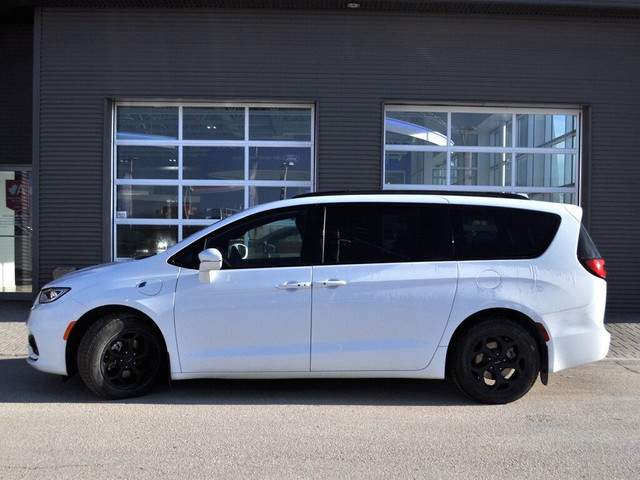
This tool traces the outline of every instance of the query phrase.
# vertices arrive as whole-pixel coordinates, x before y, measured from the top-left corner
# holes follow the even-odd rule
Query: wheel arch
[[[77,362],[78,352],[81,340],[85,334],[93,324],[101,318],[107,315],[117,313],[132,313],[138,316],[156,331],[163,344],[162,346],[168,371],[170,371],[170,357],[167,352],[166,340],[161,330],[155,322],[147,315],[139,310],[128,306],[118,305],[105,305],[87,312],[77,320],[70,332],[67,341],[65,356],[68,377],[78,372]]]
[[[542,324],[537,323],[527,315],[519,311],[506,308],[493,308],[477,312],[467,318],[457,327],[449,341],[446,360],[445,369],[446,375],[450,376],[451,372],[453,347],[467,332],[471,327],[479,322],[490,318],[499,317],[506,318],[517,323],[526,329],[536,341],[540,358],[540,377],[543,384],[547,385],[548,369],[548,351]]]

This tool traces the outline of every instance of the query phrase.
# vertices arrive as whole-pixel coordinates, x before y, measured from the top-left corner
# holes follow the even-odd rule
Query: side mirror
[[[222,255],[219,250],[212,248],[202,251],[198,255],[200,261],[199,272],[199,281],[202,283],[209,283],[213,281],[213,274],[222,268]]]

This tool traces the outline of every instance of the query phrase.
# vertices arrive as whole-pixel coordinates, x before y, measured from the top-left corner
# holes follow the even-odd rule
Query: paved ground
[[[0,301],[0,356],[27,356],[26,342],[27,332],[25,325],[31,303],[18,301]],[[613,337],[609,353],[607,358],[612,360],[625,359],[640,359],[640,314],[613,314],[607,316],[606,327]]]
[[[606,327],[612,336],[612,341],[607,358],[614,359],[640,359],[640,314],[619,314],[615,315],[609,315],[606,321]]]
[[[26,365],[26,320],[29,304],[0,301],[0,479],[154,479],[210,478],[241,479],[274,478],[284,479],[345,478],[353,479],[438,478],[541,478],[626,480],[640,477],[640,415],[637,402],[640,395],[640,314],[609,316],[607,327],[614,337],[608,360],[555,374],[550,389],[537,382],[523,401],[500,406],[477,405],[458,393],[451,382],[381,380],[236,382],[199,380],[177,382],[140,399],[104,402],[87,390],[77,376],[64,383],[53,375],[39,374]]]
[[[538,381],[523,399],[508,405],[481,405],[464,398],[451,382],[419,380],[311,380],[233,381],[217,380],[179,381],[143,397],[116,401],[102,401],[86,388],[77,376],[63,383],[58,377],[35,372],[20,357],[3,357],[0,362],[0,480],[173,480],[192,479],[257,480],[264,479],[293,480],[498,479],[625,480],[640,479],[640,374],[626,365],[640,365],[640,360],[604,361],[554,374],[547,388]]]

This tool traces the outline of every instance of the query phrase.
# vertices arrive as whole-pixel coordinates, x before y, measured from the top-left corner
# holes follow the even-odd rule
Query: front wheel
[[[471,327],[457,342],[453,347],[451,359],[451,375],[457,386],[472,399],[485,403],[496,404],[505,404],[516,400],[528,392],[535,382],[540,369],[540,356],[535,338],[524,327],[509,319],[499,317],[482,321]]]
[[[108,399],[119,399],[139,396],[148,392],[159,380],[163,372],[164,358],[161,338],[158,332],[134,313],[119,313],[105,316],[92,325],[81,340],[78,355],[78,370],[83,381],[95,394]]]

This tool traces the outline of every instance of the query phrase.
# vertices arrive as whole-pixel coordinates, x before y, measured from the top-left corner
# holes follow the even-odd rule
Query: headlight
[[[45,304],[53,302],[61,297],[69,291],[70,291],[70,288],[62,287],[54,287],[50,288],[46,288],[41,290],[38,301],[42,304]]]

